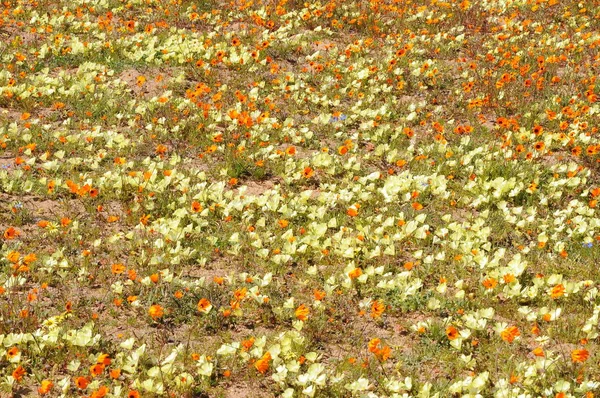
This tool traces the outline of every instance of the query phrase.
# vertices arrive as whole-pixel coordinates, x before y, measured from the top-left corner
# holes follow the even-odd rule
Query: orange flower
[[[317,301],[322,301],[325,297],[326,296],[326,292],[324,291],[320,291],[316,289],[313,292],[314,296],[314,299]]]
[[[516,337],[520,336],[520,332],[518,328],[515,326],[511,326],[504,329],[501,333],[501,339],[505,341],[511,343],[515,340]]]
[[[551,291],[551,297],[554,299],[558,298],[564,295],[566,289],[565,288],[562,284],[557,284],[559,285],[554,286]]]
[[[92,377],[95,377],[103,373],[104,369],[105,368],[103,364],[98,364],[98,363],[96,364],[91,366],[89,370]]]
[[[144,216],[140,217],[140,223],[144,225],[147,225],[151,216],[149,215],[142,215]]]
[[[149,309],[149,315],[155,320],[160,318],[164,315],[164,311],[162,307],[159,305],[152,305]]]
[[[201,298],[203,299],[200,299],[197,305],[197,308],[199,312],[205,313],[205,314],[209,312],[212,307],[212,306],[209,300],[205,298]]]
[[[112,369],[109,373],[111,378],[114,379],[118,379],[120,377],[121,373],[121,369]]]
[[[390,347],[386,345],[376,353],[376,355],[381,362],[385,362],[386,360],[390,358],[391,354],[391,349]]]
[[[53,387],[53,382],[50,380],[44,380],[41,382],[41,386],[38,388],[38,392],[40,395],[44,395],[50,392],[50,391]]]
[[[75,379],[75,383],[78,389],[86,389],[89,383],[89,380],[86,378],[82,376],[80,376]]]
[[[378,351],[378,346],[381,342],[382,341],[378,338],[373,338],[375,339],[371,339],[368,344],[368,351],[374,353]]]
[[[293,146],[289,146],[291,147],[286,148],[286,154],[290,156],[294,156],[296,153],[296,148]]]
[[[6,356],[8,360],[10,360],[15,357],[19,354],[19,349],[16,347],[12,347],[7,351]]]
[[[544,357],[545,355],[543,349],[541,347],[537,347],[531,352],[537,357]]]
[[[37,259],[37,258],[36,254],[32,253],[30,253],[23,258],[23,262],[26,264],[30,264],[36,261]]]
[[[362,271],[360,268],[356,268],[354,269],[348,273],[348,275],[351,279],[355,279],[361,276],[362,275]]]
[[[549,322],[552,320],[552,315],[549,313],[547,313],[543,315],[542,318],[544,321]]]
[[[288,221],[284,219],[280,219],[279,221],[278,219],[278,223],[281,228],[285,228],[289,225],[289,221]]]
[[[304,305],[305,304],[301,304],[295,311],[295,314],[296,318],[302,321],[306,321],[310,312],[309,308]]]
[[[234,292],[234,296],[235,300],[239,302],[245,298],[247,292],[247,288],[245,286],[244,288],[238,289],[235,291]]]
[[[487,289],[492,289],[497,286],[497,282],[498,283],[496,279],[490,277],[490,278],[485,279],[482,283],[483,286]]]
[[[15,264],[19,261],[20,257],[20,253],[15,251],[11,251],[6,257],[11,263]]]
[[[449,340],[455,340],[457,337],[458,339],[459,334],[458,330],[452,325],[451,325],[446,328],[446,334]]]
[[[373,318],[377,318],[381,317],[385,309],[385,305],[380,301],[376,300],[372,303],[371,308],[371,317]]]
[[[356,208],[352,207],[351,207],[347,209],[347,215],[351,217],[356,217],[358,214],[358,210]]]
[[[125,267],[124,265],[120,263],[115,263],[117,264],[112,264],[111,269],[112,273],[116,275],[119,274],[123,273],[125,271]]]
[[[13,227],[9,227],[9,228],[5,230],[3,236],[5,240],[11,240],[19,236],[20,236],[21,233]]]
[[[242,341],[243,350],[246,351],[247,351],[253,346],[255,341],[254,337],[250,337],[249,339]]]
[[[545,147],[545,143],[541,141],[537,142],[536,142],[534,146],[535,150],[540,151],[542,151]]]
[[[160,277],[158,273],[157,273],[150,275],[150,279],[154,284],[158,283]]]
[[[140,398],[140,395],[138,391],[134,390],[130,390],[127,395],[127,398]]]
[[[198,202],[197,201],[193,201],[191,205],[192,211],[197,212],[195,213],[202,211],[203,209],[202,205]]]
[[[134,269],[130,269],[128,272],[128,277],[131,281],[135,281],[137,277],[137,274],[135,270]]]
[[[577,349],[572,351],[571,356],[573,362],[576,363],[581,363],[585,362],[588,358],[589,357],[589,353],[590,352],[585,349]]]
[[[314,170],[310,167],[306,166],[308,167],[305,167],[302,173],[302,177],[307,179],[312,177],[314,174]]]
[[[23,377],[26,373],[25,369],[21,366],[19,365],[12,373],[12,377],[18,382],[22,380]]]
[[[93,392],[90,396],[90,398],[104,398],[108,393],[108,388],[105,386],[101,386],[97,391]]]
[[[261,359],[258,360],[254,365],[258,372],[262,373],[260,374],[265,374],[265,373],[269,368],[269,363],[271,359],[271,354],[268,352],[266,352]]]

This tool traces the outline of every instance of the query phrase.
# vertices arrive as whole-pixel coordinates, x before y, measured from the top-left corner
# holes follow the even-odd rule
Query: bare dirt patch
[[[158,70],[152,70],[147,73],[142,73],[135,69],[126,69],[119,75],[119,79],[125,82],[135,95],[146,97],[154,97],[162,94],[167,87],[166,79],[171,77],[170,74],[166,74]],[[157,79],[158,75],[162,76],[162,79]]]
[[[245,383],[239,383],[241,384],[236,384],[226,387],[223,397],[226,398],[250,398],[259,397],[263,398],[274,397],[274,395],[268,392],[261,389],[257,386]]]
[[[273,189],[277,181],[273,180],[267,180],[263,181],[249,181],[245,183],[246,188],[243,194],[245,196],[259,196],[263,194],[269,190]],[[238,193],[242,191],[241,189],[238,189]]]

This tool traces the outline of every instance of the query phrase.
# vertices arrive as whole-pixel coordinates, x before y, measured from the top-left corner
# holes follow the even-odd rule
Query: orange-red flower
[[[195,213],[202,211],[203,209],[202,205],[198,202],[197,201],[193,201],[191,205],[192,211],[197,212]]]
[[[102,364],[97,363],[97,364],[91,366],[89,370],[92,377],[95,377],[103,373],[105,366]]]
[[[97,363],[100,364],[107,366],[111,364],[111,360],[109,354],[103,353],[102,353],[98,356],[97,361]]]
[[[86,389],[89,383],[89,380],[86,378],[82,376],[80,376],[75,379],[75,383],[78,389]]]
[[[582,363],[586,361],[588,359],[589,355],[589,351],[585,349],[577,349],[572,351],[571,356],[573,362],[576,363]]]
[[[358,215],[358,211],[355,207],[351,207],[347,209],[347,215],[351,217],[356,217]]]
[[[105,386],[101,386],[89,396],[91,397],[89,398],[104,398],[108,393],[108,388]]]
[[[21,233],[13,227],[10,227],[4,231],[3,236],[5,240],[12,240],[19,236],[20,236]]]
[[[12,372],[12,377],[18,382],[20,382],[26,374],[26,372],[24,368],[20,365]]]

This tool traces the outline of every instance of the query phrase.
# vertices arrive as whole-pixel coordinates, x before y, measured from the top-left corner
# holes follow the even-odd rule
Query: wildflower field
[[[314,3],[295,0],[6,0],[0,3],[0,397],[496,397],[600,397],[600,205],[600,0],[322,0]]]

